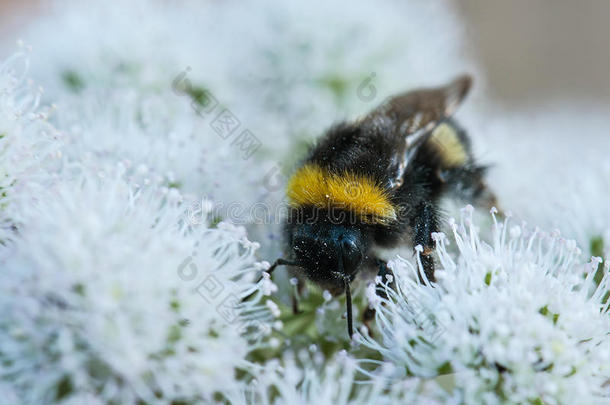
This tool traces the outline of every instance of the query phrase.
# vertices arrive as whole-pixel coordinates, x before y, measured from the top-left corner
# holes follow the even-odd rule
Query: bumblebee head
[[[294,227],[289,232],[294,262],[282,261],[286,264],[296,265],[304,269],[310,279],[318,282],[324,288],[328,288],[332,294],[346,293],[348,332],[350,339],[353,335],[353,326],[350,284],[354,279],[360,266],[363,262],[370,242],[365,231],[357,225],[348,225],[336,224],[329,221],[318,221],[311,223],[304,223]]]
[[[343,286],[345,280],[351,283],[364,259],[368,243],[364,233],[359,227],[334,224],[327,222],[317,222],[310,224],[303,224],[292,229],[291,242],[292,252],[299,266],[303,268],[315,279],[325,280],[329,282],[335,281],[337,285]]]

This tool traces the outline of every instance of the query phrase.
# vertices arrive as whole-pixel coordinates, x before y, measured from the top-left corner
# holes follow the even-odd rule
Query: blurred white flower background
[[[0,55],[0,404],[197,404],[201,403],[268,404],[479,404],[610,404],[610,268],[604,259],[610,253],[610,137],[607,133],[607,106],[561,103],[542,109],[506,110],[490,101],[476,61],[464,48],[464,25],[445,1],[178,1],[84,2],[60,0],[36,15]],[[434,285],[416,283],[418,264],[407,246],[390,261],[396,277],[396,290],[386,288],[388,299],[376,297],[373,284],[355,283],[355,312],[362,311],[368,302],[378,310],[370,332],[361,326],[351,343],[345,332],[342,302],[310,286],[302,298],[300,314],[293,315],[289,299],[293,286],[282,272],[256,280],[281,251],[280,219],[284,181],[311,141],[336,121],[354,119],[397,91],[441,83],[465,71],[475,76],[475,91],[456,116],[471,134],[478,157],[491,167],[489,178],[508,219],[446,202],[443,232],[438,238],[438,282]]]

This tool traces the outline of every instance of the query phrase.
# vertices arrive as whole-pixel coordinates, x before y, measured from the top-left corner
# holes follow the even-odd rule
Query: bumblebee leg
[[[497,197],[491,188],[481,179],[480,179],[477,185],[473,194],[475,204],[486,209],[491,210],[494,206],[498,211],[498,213],[501,213]]]
[[[434,240],[432,238],[432,232],[439,232],[437,209],[431,202],[422,202],[414,211],[414,215],[411,220],[414,231],[414,244],[422,246],[423,250],[420,257],[425,275],[429,281],[434,282],[435,280],[434,272],[435,268],[434,260],[432,256],[435,246]],[[421,275],[420,282],[424,283]]]
[[[378,267],[378,271],[377,276],[381,278],[381,283],[388,283],[389,287],[394,288],[395,286],[394,275],[391,269],[387,268],[387,262],[383,260],[379,259],[375,259],[375,263],[376,263]],[[384,288],[380,284],[376,288],[376,294],[384,299],[388,298]]]
[[[291,301],[293,314],[295,315],[300,314],[301,311],[299,310],[298,301],[298,297],[297,299],[296,294],[293,293],[291,296]]]
[[[376,312],[376,310],[368,306],[365,310],[362,315],[362,322],[368,330],[369,336],[373,337],[373,332],[372,328],[370,324],[374,319]]]
[[[471,179],[470,188],[471,195],[468,201],[472,201],[474,205],[489,210],[495,207],[497,215],[504,218],[504,214],[499,205],[498,199],[495,193],[488,185],[483,178],[484,171],[481,170],[476,170],[476,175]]]
[[[302,294],[304,290],[305,284],[297,277],[295,277],[297,281],[297,283],[295,286],[296,291],[293,291],[291,298],[292,310],[295,315],[302,313],[299,309],[299,298]]]
[[[375,263],[378,267],[378,271],[377,276],[381,278],[383,284],[384,283],[389,282],[389,286],[394,289],[395,283],[394,276],[392,271],[387,267],[387,263],[380,259],[374,259]],[[370,322],[374,319],[376,311],[368,305],[362,316],[362,323],[367,327],[370,336],[373,336],[372,328],[370,326]],[[381,297],[386,299],[388,298],[384,288],[380,285],[376,285],[376,294]]]
[[[460,167],[441,172],[443,173],[439,177],[443,182],[450,185],[450,189],[455,196],[461,200],[489,210],[494,206],[499,212],[498,200],[494,192],[486,183],[485,178],[488,168],[480,165],[473,164]]]

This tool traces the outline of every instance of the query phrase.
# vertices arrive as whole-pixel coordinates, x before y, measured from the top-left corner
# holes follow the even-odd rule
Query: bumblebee
[[[439,231],[439,199],[447,194],[492,207],[496,198],[484,182],[486,167],[476,163],[472,153],[470,139],[452,116],[471,88],[472,79],[464,74],[442,87],[413,90],[390,98],[361,119],[332,126],[316,143],[288,181],[286,194],[291,207],[284,224],[285,258],[277,259],[269,269],[269,274],[279,265],[293,266],[295,271],[335,295],[346,293],[348,333],[352,338],[353,328],[350,284],[361,270],[366,269],[384,277],[392,273],[384,262],[373,253],[376,247],[390,247],[409,242],[419,251],[424,273],[419,280],[435,281],[433,252],[436,245],[431,234]]]

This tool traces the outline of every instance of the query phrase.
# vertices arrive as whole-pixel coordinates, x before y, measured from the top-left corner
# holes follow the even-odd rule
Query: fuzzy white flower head
[[[597,287],[593,280],[598,261],[587,265],[578,263],[579,250],[574,243],[554,235],[531,231],[505,222],[494,226],[492,245],[483,242],[468,213],[460,224],[453,224],[453,238],[436,235],[440,260],[437,285],[420,285],[417,280],[418,269],[402,259],[395,260],[390,264],[396,276],[396,290],[386,289],[389,297],[376,306],[376,318],[381,335],[379,342],[367,337],[361,338],[365,345],[378,350],[384,357],[411,374],[430,378],[450,373],[453,383],[445,399],[462,403],[483,403],[487,404],[537,402],[548,403],[606,403],[609,394],[610,362],[610,321],[607,298],[610,287],[610,276],[606,265],[604,280]],[[457,246],[457,260],[449,249],[449,239]]]
[[[161,1],[132,1],[118,8],[113,4],[98,2],[85,5],[76,1],[59,1],[31,25],[25,36],[33,42],[33,75],[46,84],[48,94],[59,106],[54,122],[69,133],[63,154],[95,170],[120,160],[125,162],[129,175],[146,184],[156,184],[178,189],[189,199],[209,198],[217,202],[241,204],[236,220],[245,221],[248,206],[262,195],[264,173],[249,160],[257,145],[244,151],[240,143],[226,137],[212,121],[227,104],[217,94],[201,93],[215,87],[202,79],[209,73],[204,67],[211,60],[205,56],[206,38],[211,36],[206,21],[210,5],[198,6],[187,3],[169,5]],[[201,104],[208,94],[220,102],[213,111],[201,112]],[[240,187],[226,180],[229,175],[240,181]],[[133,21],[140,21],[138,32],[133,31]],[[188,69],[188,77],[181,76]]]
[[[412,378],[399,382],[391,381],[384,376],[392,366],[386,362],[383,372],[376,376],[366,376],[358,373],[358,360],[343,351],[336,354],[326,362],[316,346],[297,353],[287,352],[282,356],[282,360],[273,360],[258,369],[247,388],[241,392],[234,393],[229,398],[233,404],[262,404],[285,405],[291,404],[302,405],[310,404],[325,405],[345,405],[369,403],[380,404],[414,403],[439,404],[433,398],[433,393],[438,394],[438,389],[424,386],[419,378]]]
[[[135,188],[123,180],[123,167],[116,173],[83,174],[71,181],[66,180],[50,191],[40,209],[32,210],[28,224],[15,244],[17,249],[3,264],[0,273],[0,311],[5,315],[0,322],[0,361],[3,365],[0,376],[16,387],[26,403],[45,403],[67,399],[75,401],[93,395],[105,402],[134,403],[140,400],[150,403],[179,400],[207,401],[215,392],[235,388],[239,383],[235,378],[236,368],[247,367],[246,357],[271,331],[272,314],[254,298],[241,302],[258,287],[253,281],[256,273],[254,251],[257,246],[246,239],[243,230],[230,226],[188,228],[179,224],[183,207],[159,188]]]
[[[13,238],[15,231],[23,222],[23,211],[36,200],[38,194],[52,179],[51,169],[54,161],[59,160],[59,133],[46,121],[50,110],[38,108],[42,89],[35,90],[27,78],[29,62],[29,57],[24,49],[5,60],[0,62],[0,244],[5,245]]]

